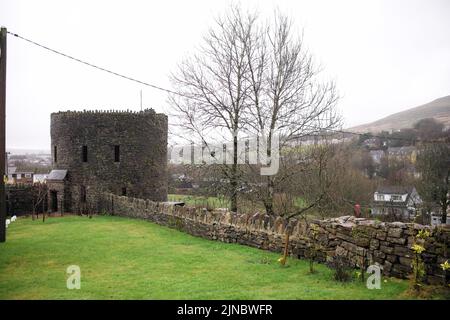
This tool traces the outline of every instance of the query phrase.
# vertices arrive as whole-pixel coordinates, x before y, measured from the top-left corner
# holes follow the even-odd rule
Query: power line
[[[57,50],[53,49],[17,34],[9,31],[7,33],[15,37],[56,54],[67,58],[80,63],[122,78],[131,81],[171,94],[177,95],[192,100],[196,100],[201,102],[205,102],[201,99],[168,89],[152,84],[115,72],[108,69],[104,68],[74,57]],[[397,137],[387,137],[373,134],[369,133],[361,133],[341,130],[322,128],[313,128],[319,131],[329,131],[331,132],[345,134],[361,136],[367,136],[371,138],[375,138],[393,140],[405,141],[413,143],[417,142],[421,142],[446,143],[446,141],[440,140],[419,140]]]
[[[7,33],[15,37],[20,39],[51,52],[62,56],[83,64],[94,68],[114,75],[146,86],[168,93],[178,95],[190,99],[202,101],[200,99],[186,95],[182,93],[176,92],[159,86],[142,81],[107,69],[93,64],[64,53],[60,51],[53,49],[41,44],[34,41],[12,32],[7,31]]]

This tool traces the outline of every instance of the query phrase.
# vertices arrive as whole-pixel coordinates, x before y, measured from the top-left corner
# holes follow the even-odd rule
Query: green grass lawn
[[[308,274],[308,261],[288,259],[288,267],[282,267],[276,262],[280,255],[249,247],[206,240],[188,235],[181,232],[144,221],[116,217],[96,216],[91,219],[85,217],[72,216],[48,218],[44,224],[41,220],[32,221],[29,217],[14,221],[7,230],[7,243],[0,243],[0,299],[396,299],[409,297],[405,293],[409,282],[395,279],[383,280],[381,290],[369,290],[361,282],[339,283],[333,280],[331,270],[322,265],[317,265],[317,274]],[[81,290],[66,289],[66,268],[70,265],[78,265],[81,269]]]
[[[182,201],[186,203],[186,205],[195,206],[208,206],[212,208],[229,208],[229,200],[223,197],[218,197],[206,196],[194,195],[172,194],[168,194],[168,201]]]
[[[207,207],[212,209],[219,208],[230,208],[230,203],[229,199],[223,196],[216,197],[212,196],[193,195],[175,194],[168,194],[168,201],[182,201],[186,203],[186,205],[199,207]],[[259,210],[264,211],[265,209],[262,203],[254,203],[247,201],[243,199],[239,199],[238,207],[241,212],[255,212],[255,210]],[[301,208],[308,205],[304,199],[300,197],[296,197],[294,200],[294,206]]]

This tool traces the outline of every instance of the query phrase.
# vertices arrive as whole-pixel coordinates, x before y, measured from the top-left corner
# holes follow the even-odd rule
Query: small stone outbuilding
[[[70,196],[70,191],[67,174],[69,172],[66,170],[52,170],[47,178],[48,194],[49,203],[48,206],[50,212],[57,212],[64,213],[67,209],[71,201]]]

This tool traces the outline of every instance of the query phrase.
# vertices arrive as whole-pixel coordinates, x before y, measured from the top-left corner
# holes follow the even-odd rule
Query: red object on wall
[[[354,207],[354,213],[355,217],[359,218],[361,215],[360,206],[359,204],[355,204]]]

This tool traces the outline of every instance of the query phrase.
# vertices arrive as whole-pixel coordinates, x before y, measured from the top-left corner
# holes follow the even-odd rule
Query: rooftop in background
[[[376,191],[377,193],[388,194],[408,194],[412,192],[414,188],[413,186],[379,186]]]

